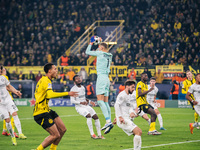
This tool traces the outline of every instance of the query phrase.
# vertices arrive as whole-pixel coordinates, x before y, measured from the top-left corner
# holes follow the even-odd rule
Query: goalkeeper
[[[104,134],[106,134],[110,132],[110,131],[113,127],[113,125],[111,121],[111,112],[110,107],[108,102],[109,90],[110,84],[109,77],[110,67],[112,59],[112,54],[110,53],[108,53],[108,45],[105,43],[101,43],[96,51],[91,51],[91,48],[97,37],[93,36],[90,40],[90,44],[88,46],[86,50],[86,54],[89,55],[93,56],[97,56],[97,73],[96,90],[97,102],[101,109],[106,120],[106,124],[105,125],[101,130],[105,130]]]

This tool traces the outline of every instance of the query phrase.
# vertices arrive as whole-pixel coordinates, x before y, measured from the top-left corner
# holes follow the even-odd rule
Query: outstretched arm
[[[22,95],[20,91],[16,90],[10,83],[8,86],[7,84],[7,90],[17,95],[17,96],[21,96]]]
[[[68,92],[53,92],[53,90],[51,89],[47,91],[47,97],[48,99],[53,98],[61,97],[69,95],[69,96],[73,96],[74,97],[78,96],[78,92],[72,92],[74,91]]]

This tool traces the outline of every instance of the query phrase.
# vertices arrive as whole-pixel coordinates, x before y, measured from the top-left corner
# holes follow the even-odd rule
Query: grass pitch
[[[194,122],[194,111],[190,109],[176,108],[159,108],[161,113],[164,121],[164,127],[168,130],[162,131],[162,135],[156,136],[151,135],[147,135],[149,127],[147,122],[143,118],[139,117],[134,120],[134,123],[139,126],[142,130],[142,149],[161,150],[200,150],[200,130],[194,129],[194,134],[192,135],[189,130],[189,123]],[[112,129],[110,133],[103,136],[107,139],[103,140],[95,140],[90,138],[88,127],[87,129],[86,119],[78,114],[73,107],[52,107],[52,109],[56,111],[64,122],[67,128],[67,131],[57,148],[59,150],[120,150],[128,149],[130,150],[133,146],[133,136],[127,136],[120,128],[116,126]],[[13,146],[11,142],[11,138],[0,135],[0,150],[28,150],[35,149],[48,135],[48,133],[34,121],[32,115],[33,107],[18,107],[19,111],[18,114],[21,121],[23,133],[28,137],[26,140],[21,140],[17,139],[17,146]],[[103,126],[105,122],[103,115],[99,107],[94,107],[95,110],[100,118],[101,126]],[[156,125],[157,130],[159,131],[159,124],[157,120]],[[114,110],[115,109],[111,108],[112,112],[112,118],[114,118]],[[2,121],[0,121],[0,127],[2,130]],[[94,125],[94,130],[96,134],[96,129]]]

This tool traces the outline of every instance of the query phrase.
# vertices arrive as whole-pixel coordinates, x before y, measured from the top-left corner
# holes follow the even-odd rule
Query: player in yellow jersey
[[[8,136],[11,134],[7,132],[6,123],[4,119],[3,122],[3,130],[2,135]],[[6,69],[3,69],[2,75],[9,81],[8,75],[7,77],[6,75]],[[11,119],[11,123],[13,131],[14,131],[15,127],[14,120],[12,116]],[[12,92],[9,91],[9,93],[13,101]],[[18,138],[18,135],[14,132],[15,137]]]
[[[193,75],[191,71],[189,69],[187,72],[186,70],[186,75],[187,79],[183,81],[182,92],[182,94],[187,94],[188,91],[190,86],[195,83],[196,83],[196,81],[194,77],[193,79]],[[198,122],[198,117],[199,117],[198,113],[195,112],[194,115],[195,118],[195,122]],[[192,100],[195,100],[193,94],[191,94],[190,97]],[[194,111],[194,106],[192,102],[190,101],[191,104]],[[196,128],[199,129],[199,127]]]
[[[52,88],[52,84],[51,80],[57,77],[57,73],[58,73],[57,69],[55,65],[51,63],[48,63],[44,66],[44,70],[47,76],[43,76],[38,82],[36,86],[35,95],[36,102],[34,108],[33,117],[34,115],[34,120],[46,130],[50,135],[47,137],[45,139],[37,148],[36,150],[42,150],[50,145],[50,150],[56,150],[58,144],[66,131],[66,128],[63,122],[56,112],[50,109],[48,103],[50,98],[62,97],[67,95],[76,97],[77,95],[78,97],[77,92],[63,92],[59,93],[57,92],[53,92]]]
[[[147,93],[151,92],[154,88],[155,84],[152,84],[151,88],[148,90],[147,82],[148,78],[147,74],[146,73],[142,73],[141,76],[141,80],[142,81],[138,82],[136,89],[136,96],[137,106],[139,109],[138,115],[141,111],[142,110],[146,113],[150,114],[151,116],[151,121],[150,128],[148,134],[149,135],[160,135],[161,133],[162,132],[158,132],[155,127],[155,123],[157,116],[155,112],[153,107],[147,102]]]

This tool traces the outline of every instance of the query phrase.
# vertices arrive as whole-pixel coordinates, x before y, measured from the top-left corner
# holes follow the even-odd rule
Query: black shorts
[[[149,108],[155,109],[149,104],[142,104],[144,105],[140,105],[139,108],[139,114],[141,111],[142,109],[146,114]]]
[[[52,126],[54,123],[54,119],[58,117],[58,115],[55,111],[51,110],[49,111],[51,112],[41,114],[39,115],[34,116],[34,120],[45,129]]]

